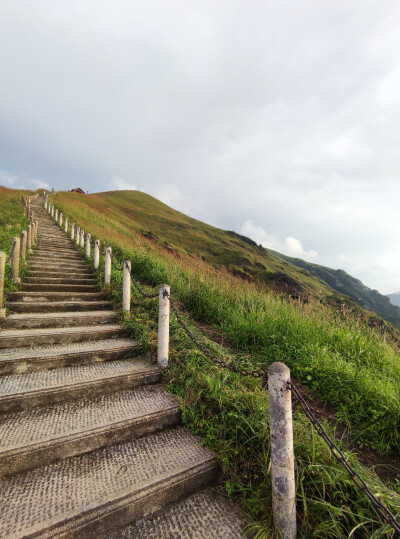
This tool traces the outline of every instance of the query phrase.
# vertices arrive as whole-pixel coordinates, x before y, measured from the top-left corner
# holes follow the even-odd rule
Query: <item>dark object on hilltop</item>
[[[69,192],[74,192],[80,194],[85,194],[85,193],[82,189],[78,187],[79,188],[74,188],[68,191]]]

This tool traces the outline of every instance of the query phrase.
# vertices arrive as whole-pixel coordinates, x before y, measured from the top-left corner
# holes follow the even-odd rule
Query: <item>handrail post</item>
[[[159,290],[159,308],[158,331],[158,345],[157,364],[162,367],[168,367],[169,351],[169,324],[170,302],[168,297],[170,293],[170,286],[164,283]]]
[[[79,245],[80,241],[80,229],[79,225],[76,229],[76,245]]]
[[[131,262],[127,260],[123,264],[123,291],[122,310],[126,312],[130,312],[131,294]]]
[[[96,238],[94,245],[94,260],[93,267],[94,265],[94,270],[96,270],[99,268],[100,254],[100,241],[97,239]]]
[[[28,224],[27,229],[27,250],[29,251],[32,247],[32,228],[30,224]]]
[[[14,237],[13,240],[13,249],[11,259],[11,271],[12,279],[13,283],[20,283],[19,272],[20,247],[20,238],[18,237]]]
[[[84,229],[81,229],[80,234],[80,247],[83,248],[85,244],[85,240]]]
[[[107,247],[106,250],[105,258],[104,279],[104,284],[108,285],[109,283],[110,285],[111,277],[111,261],[112,251],[111,247]]]
[[[23,261],[26,257],[27,236],[27,233],[25,230],[21,232],[21,238],[20,247],[21,245],[20,252],[20,256]]]
[[[280,537],[284,539],[296,539],[296,495],[294,465],[293,432],[291,392],[289,385],[290,381],[290,369],[282,363],[276,361],[268,368],[268,379],[269,401],[271,457],[272,491],[273,513],[274,524]]]
[[[56,208],[55,211],[54,219],[56,223],[58,220],[58,208]]]
[[[64,213],[60,212],[59,219],[59,226],[62,227],[63,221],[63,214]]]
[[[5,275],[5,271],[6,253],[0,251],[0,318],[4,318],[6,315],[6,310],[3,306],[4,287]]]
[[[90,256],[91,246],[91,235],[89,232],[86,236],[86,253],[85,253],[87,258],[91,257]]]
[[[71,240],[74,240],[75,234],[75,223],[72,223],[71,226]]]
[[[54,209],[55,211],[54,205],[52,205],[51,210],[51,217],[55,218],[54,217]]]
[[[64,223],[64,232],[67,233],[68,233],[68,217],[66,217]]]

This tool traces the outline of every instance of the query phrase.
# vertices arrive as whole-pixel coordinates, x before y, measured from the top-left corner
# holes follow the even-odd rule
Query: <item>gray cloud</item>
[[[0,63],[2,74],[0,89],[0,168],[13,177],[37,179],[62,190],[78,185],[91,192],[136,186],[189,214],[228,229],[245,230],[249,221],[284,250],[286,238],[298,239],[303,253],[317,251],[318,263],[344,268],[383,293],[400,289],[397,220],[397,203],[400,193],[400,159],[398,149],[400,137],[400,34],[397,29],[400,7],[394,0],[323,3],[313,0],[285,3],[274,1],[167,2],[89,1],[56,2],[37,0],[33,3],[2,2],[0,6]]]

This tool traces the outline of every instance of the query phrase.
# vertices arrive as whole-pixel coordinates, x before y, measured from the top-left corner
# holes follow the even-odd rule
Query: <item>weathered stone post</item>
[[[71,226],[71,240],[74,240],[75,232],[75,223],[72,223]]]
[[[52,206],[49,202],[48,207],[48,213],[51,214],[51,210]]]
[[[79,245],[80,241],[80,229],[79,225],[76,229],[76,245]]]
[[[38,228],[39,222],[37,219],[35,222],[35,240],[37,243],[38,235]]]
[[[28,225],[27,228],[27,246],[28,252],[32,247],[32,234],[31,225]]]
[[[104,284],[110,284],[111,278],[111,261],[112,251],[111,247],[107,247],[106,250],[105,259],[104,280]]]
[[[4,287],[5,275],[5,271],[6,253],[0,251],[0,318],[4,318],[6,315],[6,310],[3,306]]]
[[[90,256],[91,246],[91,235],[89,232],[86,236],[86,251],[85,253],[87,258],[91,257]]]
[[[21,233],[20,250],[20,256],[23,261],[26,257],[27,236],[27,232],[26,231],[22,231]]]
[[[54,217],[54,212],[55,208],[54,205],[52,205],[51,210],[51,217],[55,218]]]
[[[13,247],[11,259],[11,271],[12,279],[13,283],[20,283],[19,273],[20,251],[20,238],[14,236],[13,241]]]
[[[68,217],[66,217],[64,223],[64,230],[66,234],[68,231]]]
[[[54,219],[57,223],[58,219],[58,208],[56,208],[55,211]]]
[[[128,312],[130,311],[131,289],[131,273],[130,275],[131,267],[131,262],[127,260],[123,262],[123,291],[122,310]]]
[[[85,238],[84,231],[85,230],[81,229],[80,234],[80,246],[82,249],[85,245]]]
[[[47,204],[48,206],[47,201],[47,199],[45,199],[44,204],[44,209],[48,210],[47,209]]]
[[[100,241],[97,239],[96,238],[94,245],[94,270],[96,270],[99,268],[100,254]]]
[[[166,367],[168,366],[169,352],[169,322],[170,302],[168,297],[170,293],[170,286],[165,284],[159,288],[159,308],[158,331],[158,348],[157,363],[159,366]]]
[[[270,421],[271,464],[272,486],[273,514],[274,524],[280,537],[284,539],[296,539],[296,497],[294,463],[293,432],[292,414],[291,391],[287,384],[290,380],[290,369],[282,363],[276,362],[270,365],[268,372],[269,405]]]
[[[59,219],[59,226],[62,227],[63,221],[63,214],[64,213],[60,212]]]

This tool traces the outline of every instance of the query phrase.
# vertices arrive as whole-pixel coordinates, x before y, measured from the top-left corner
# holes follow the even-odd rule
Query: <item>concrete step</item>
[[[97,310],[110,310],[113,306],[112,301],[103,300],[98,301],[69,301],[35,302],[14,301],[7,304],[7,313],[47,313],[70,312],[90,311]]]
[[[32,263],[51,262],[51,264],[56,263],[64,263],[65,261],[78,262],[82,262],[83,260],[79,253],[75,252],[68,254],[50,255],[52,254],[39,253],[35,250],[34,254],[29,261]]]
[[[21,347],[19,348],[0,350],[0,375],[5,374],[20,374],[54,368],[60,368],[65,366],[86,364],[134,357],[139,352],[140,347],[139,343],[131,339],[121,338],[115,338],[106,340],[86,342],[74,343],[66,345],[39,346],[30,348]]]
[[[57,344],[66,344],[82,342],[96,341],[123,337],[127,336],[127,330],[119,324],[109,324],[103,325],[51,328],[27,329],[11,329],[0,331],[0,350],[38,346],[49,346]]]
[[[49,266],[52,268],[81,267],[86,265],[84,259],[78,259],[74,260],[74,259],[55,260],[53,258],[49,259],[43,259],[31,260],[30,265],[33,269],[33,267],[49,268]]]
[[[4,537],[20,538],[37,536],[44,537],[95,538],[111,528],[122,525],[158,509],[167,502],[173,502],[183,495],[187,495],[208,484],[216,478],[218,469],[212,454],[199,444],[199,440],[182,429],[176,428],[148,436],[138,440],[112,446],[21,474],[4,479],[0,484],[0,501],[2,508],[0,515],[0,528]]]
[[[16,302],[46,302],[79,301],[79,300],[86,301],[100,301],[106,299],[106,295],[96,292],[40,292],[19,291],[7,293],[7,302],[15,301]]]
[[[120,319],[120,314],[116,311],[91,311],[87,312],[69,312],[47,313],[26,313],[7,315],[7,317],[1,321],[1,325],[2,329],[24,329],[47,328],[69,327],[84,326],[99,325],[117,323]]]
[[[78,277],[86,278],[89,276],[93,278],[93,271],[85,264],[82,268],[74,269],[61,269],[57,270],[53,268],[50,270],[49,268],[45,269],[30,269],[29,274],[30,277],[55,278],[65,277],[80,278]]]
[[[21,290],[26,291],[59,292],[65,292],[69,291],[76,292],[94,292],[99,291],[98,285],[89,283],[84,284],[80,283],[80,284],[75,283],[71,284],[57,283],[43,283],[29,282],[21,285]]]
[[[160,386],[143,386],[122,391],[108,395],[51,405],[18,412],[12,412],[2,415],[0,426],[0,477],[38,467],[56,460],[81,454],[116,443],[137,439],[145,435],[179,423],[180,416],[178,400],[168,393]]]
[[[161,375],[159,367],[138,359],[126,359],[94,364],[79,365],[24,374],[6,375],[1,378],[0,391],[0,413],[25,410],[40,406],[58,403],[113,393],[128,388],[158,382]]]
[[[88,284],[97,284],[97,281],[94,276],[86,275],[83,279],[82,277],[76,278],[52,277],[41,277],[33,276],[25,278],[24,281],[25,284],[46,284],[50,285],[65,284],[83,285]]]
[[[243,512],[234,504],[215,492],[210,488],[206,488],[172,504],[167,506],[153,515],[143,517],[124,527],[112,530],[105,535],[102,539],[170,539],[174,538],[207,539],[244,539],[245,535],[245,528],[249,524],[249,520]]]

